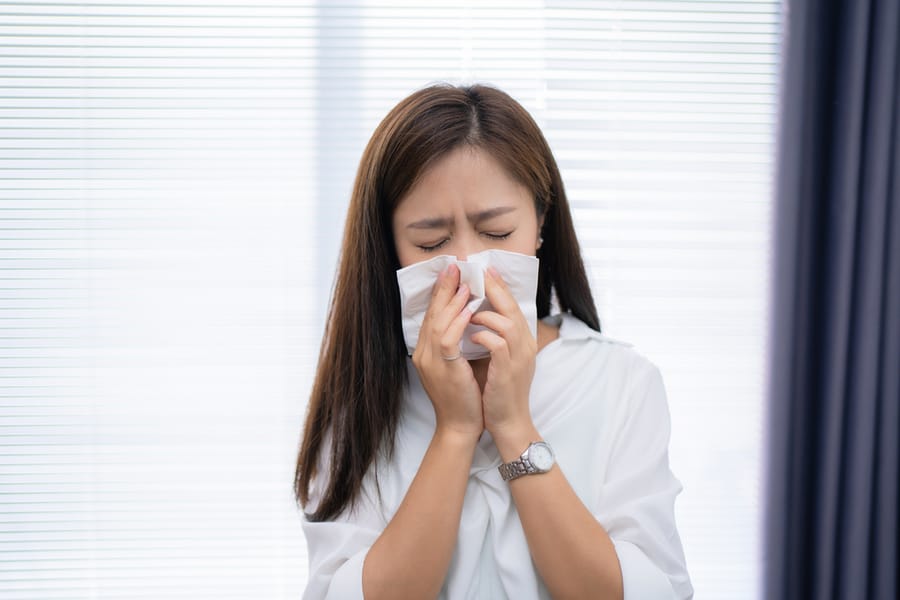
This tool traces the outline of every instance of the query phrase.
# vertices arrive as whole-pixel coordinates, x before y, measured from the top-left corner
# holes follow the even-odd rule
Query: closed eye
[[[449,240],[449,238],[445,238],[440,241],[434,244],[430,245],[418,245],[419,248],[426,252],[432,252],[440,248],[446,244]]]

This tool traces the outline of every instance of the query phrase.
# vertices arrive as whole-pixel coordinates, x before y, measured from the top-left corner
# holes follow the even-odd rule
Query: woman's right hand
[[[412,359],[424,388],[432,402],[436,415],[437,431],[460,433],[473,436],[475,440],[482,434],[484,428],[481,393],[471,367],[466,359],[460,355],[459,344],[472,315],[466,307],[469,297],[468,285],[460,285],[460,272],[456,265],[451,264],[439,276],[434,288],[429,307],[426,312]],[[444,357],[460,356],[452,361]]]

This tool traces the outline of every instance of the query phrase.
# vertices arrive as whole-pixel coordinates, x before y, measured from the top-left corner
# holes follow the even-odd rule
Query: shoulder
[[[543,361],[553,364],[557,373],[566,373],[584,379],[597,379],[597,383],[604,382],[609,390],[629,395],[633,392],[639,393],[648,388],[661,386],[661,373],[657,364],[633,343],[593,329],[571,313],[561,313],[543,318],[545,323],[559,328],[559,336],[553,348],[549,348]]]
[[[580,346],[586,346],[592,349],[615,355],[625,361],[638,364],[647,367],[654,366],[651,360],[632,343],[604,332],[595,330],[575,316],[570,313],[559,313],[544,318],[543,322],[559,329],[558,339],[562,347],[576,348]]]
[[[661,382],[660,371],[655,362],[633,343],[593,329],[571,313],[559,313],[543,318],[545,324],[559,328],[558,338],[538,352],[538,364],[543,378],[553,379],[557,384],[575,381],[580,389],[590,388],[598,392],[619,398],[630,396],[634,393],[641,394],[649,387],[657,388]]]

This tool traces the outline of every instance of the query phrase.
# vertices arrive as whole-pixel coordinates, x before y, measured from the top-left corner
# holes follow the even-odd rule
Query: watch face
[[[548,445],[544,443],[536,443],[530,448],[528,456],[529,461],[538,469],[542,471],[546,471],[550,469],[554,463],[554,459],[552,451]]]

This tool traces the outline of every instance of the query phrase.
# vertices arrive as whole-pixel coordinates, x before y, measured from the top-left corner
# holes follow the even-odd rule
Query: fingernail
[[[487,270],[490,275],[495,278],[499,278],[500,277],[499,273],[493,266],[489,266]]]
[[[459,296],[468,295],[469,291],[467,285],[463,284],[458,287],[457,293]]]

